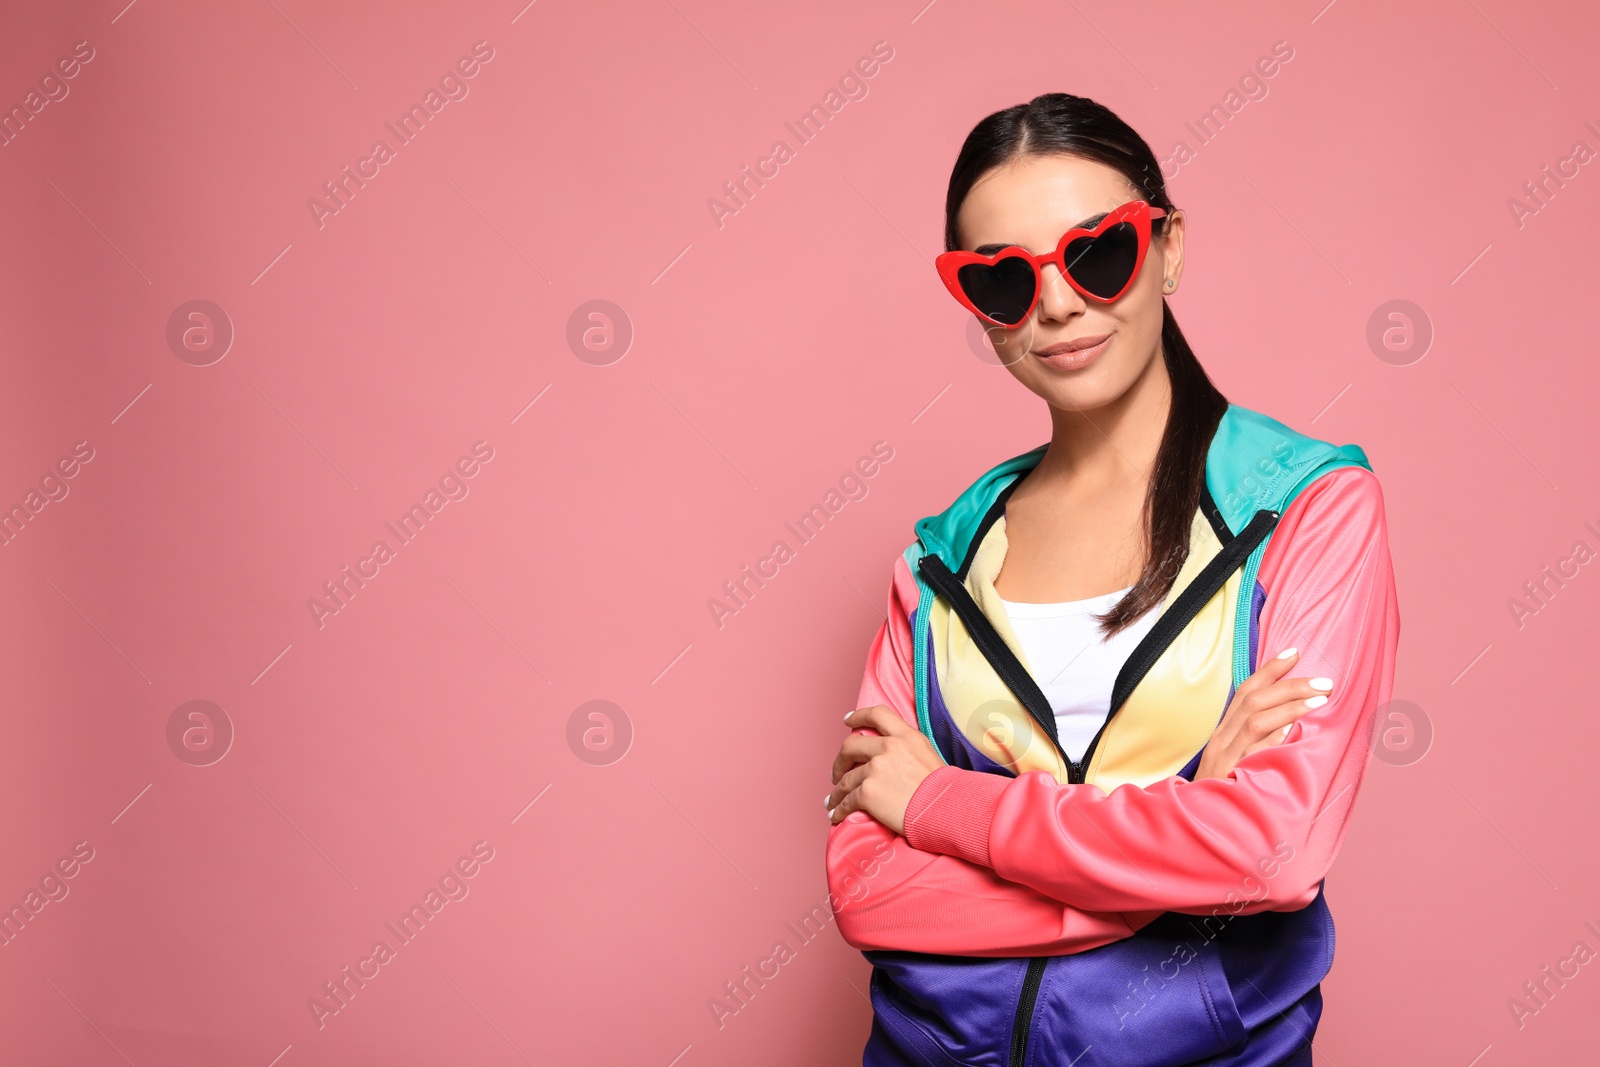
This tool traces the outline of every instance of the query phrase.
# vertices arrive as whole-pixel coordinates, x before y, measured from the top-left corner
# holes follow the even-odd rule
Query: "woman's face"
[[[1141,270],[1126,293],[1110,305],[1086,299],[1070,286],[1055,265],[1043,266],[1043,289],[1033,315],[1013,330],[985,325],[992,343],[1013,376],[1057,409],[1087,411],[1103,407],[1123,397],[1159,361],[1165,279],[1178,280],[1182,264],[1183,213],[1176,210],[1168,220],[1153,220],[1152,231],[1168,221],[1168,237],[1153,237]],[[1106,212],[1141,196],[1119,172],[1103,164],[1073,155],[1028,156],[992,169],[975,183],[958,212],[957,229],[962,248],[989,254],[1006,245],[1017,245],[1036,255],[1052,252],[1068,228],[1095,225]],[[1081,352],[1051,352],[1064,344],[1105,337],[1106,343]]]

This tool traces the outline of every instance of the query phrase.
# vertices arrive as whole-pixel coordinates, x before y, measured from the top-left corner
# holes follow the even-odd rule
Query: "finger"
[[[834,787],[827,795],[825,799],[825,807],[831,811],[837,808],[840,802],[859,787],[860,783],[866,778],[868,771],[868,765],[863,764],[848,770],[836,783]]]
[[[872,756],[864,753],[856,753],[854,754],[843,754],[837,757],[831,771],[830,780],[836,784],[842,777],[852,769],[869,762]],[[882,741],[875,734],[871,735],[864,734],[859,736],[870,737]]]
[[[906,722],[899,713],[889,706],[880,704],[870,707],[865,711],[870,725],[884,736],[888,737],[915,731]]]
[[[1290,727],[1285,726],[1265,739],[1247,747],[1243,755],[1248,756],[1260,750],[1282,744]]]
[[[844,721],[853,729],[862,728],[874,729],[881,735],[886,737],[905,732],[911,729],[897,712],[885,705],[881,704],[861,709],[857,709],[846,716]]]
[[[866,762],[884,750],[886,742],[882,735],[863,733],[858,734],[852,733],[843,743],[832,765],[830,780],[837,784],[841,777],[854,766]]]
[[[856,789],[849,792],[842,798],[829,810],[828,817],[831,824],[837,824],[843,821],[851,814],[858,811],[865,811],[860,790]]]
[[[1284,675],[1299,661],[1298,648],[1291,647],[1265,662],[1236,689],[1221,720],[1207,743],[1207,748],[1219,759],[1231,764],[1257,748],[1269,732],[1250,733],[1247,728],[1248,719],[1283,704],[1315,695],[1322,690],[1309,688],[1309,680],[1293,679],[1286,686],[1282,681]]]
[[[854,788],[844,792],[837,803],[829,812],[830,822],[835,823],[846,821],[850,816],[859,813],[863,819],[878,819],[869,806],[869,801],[865,794],[873,782],[869,777],[864,775]]]
[[[1221,721],[1213,734],[1213,741],[1222,745],[1232,744],[1239,732],[1241,719],[1253,711],[1295,697],[1285,694],[1278,699],[1263,696],[1263,691],[1275,683],[1298,661],[1298,648],[1288,648],[1266,662],[1237,687]]]
[[[1332,680],[1327,678],[1310,678],[1284,678],[1264,685],[1246,694],[1230,707],[1230,712],[1235,712],[1245,720],[1283,705],[1327,694],[1332,688]],[[1233,728],[1239,729],[1236,723]]]
[[[1292,647],[1282,651],[1272,659],[1265,661],[1238,686],[1235,692],[1235,697],[1244,697],[1277,680],[1296,663],[1299,657],[1298,649]]]
[[[1281,652],[1275,657],[1261,664],[1246,682],[1254,680],[1258,688],[1280,680],[1295,664],[1299,657],[1298,649],[1292,647]]]
[[[854,811],[859,809],[859,798],[854,790],[835,801],[828,811],[829,824],[837,824]]]
[[[1305,699],[1291,701],[1251,715],[1240,735],[1239,742],[1246,750],[1246,754],[1265,743],[1280,743],[1286,733],[1287,728],[1308,712],[1326,703],[1327,696],[1315,695]]]
[[[1282,679],[1256,690],[1251,700],[1252,710],[1259,710],[1291,702],[1303,700],[1319,695],[1327,696],[1333,688],[1333,680],[1325,677],[1307,678],[1295,677]]]

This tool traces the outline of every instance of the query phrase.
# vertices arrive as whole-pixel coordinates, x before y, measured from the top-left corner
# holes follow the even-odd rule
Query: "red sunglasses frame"
[[[986,322],[1009,330],[1018,328],[1030,318],[1042,295],[1043,283],[1042,266],[1054,263],[1072,288],[1087,299],[1102,303],[1114,302],[1127,292],[1140,271],[1149,248],[1152,219],[1166,217],[1166,209],[1151,206],[1145,200],[1134,200],[1113,209],[1096,227],[1068,229],[1052,252],[1037,257],[1019,246],[1008,246],[989,255],[963,250],[948,251],[936,257],[935,265],[941,279],[948,290],[965,308]],[[1128,280],[1117,293],[1109,297],[1102,297],[1088,291],[1073,277],[1065,261],[1065,251],[1071,242],[1082,237],[1096,238],[1111,227],[1124,222],[1132,223],[1137,235],[1136,259]],[[959,270],[974,263],[992,267],[1004,258],[1020,257],[1030,263],[1035,276],[1034,297],[1028,308],[1015,323],[1006,323],[993,319],[973,304],[959,284]]]

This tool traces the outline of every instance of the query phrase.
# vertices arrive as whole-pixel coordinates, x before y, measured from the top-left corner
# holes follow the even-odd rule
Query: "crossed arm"
[[[1246,913],[1303,908],[1314,898],[1344,836],[1367,758],[1377,710],[1390,696],[1398,620],[1381,493],[1371,472],[1349,467],[1320,478],[1287,509],[1265,555],[1259,578],[1268,593],[1260,622],[1260,649],[1300,648],[1299,673],[1326,675],[1335,681],[1329,700],[1301,717],[1281,744],[1261,748],[1239,762],[1230,775],[1189,782],[1175,775],[1144,788],[1126,785],[1106,794],[1094,785],[1061,785],[1042,770],[1011,778],[940,765],[917,785],[904,814],[903,836],[861,810],[831,827],[825,861],[841,934],[853,947],[981,956],[1050,955],[1082,951],[1126,937],[1165,911]],[[870,648],[857,706],[886,705],[915,730],[911,617],[918,593],[904,559],[897,561],[888,617]]]

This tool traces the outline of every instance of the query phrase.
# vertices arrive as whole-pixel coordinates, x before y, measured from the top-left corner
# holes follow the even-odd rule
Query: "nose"
[[[1062,322],[1087,308],[1084,299],[1066,280],[1058,266],[1054,264],[1047,264],[1042,269],[1042,288],[1038,309],[1040,322]]]

